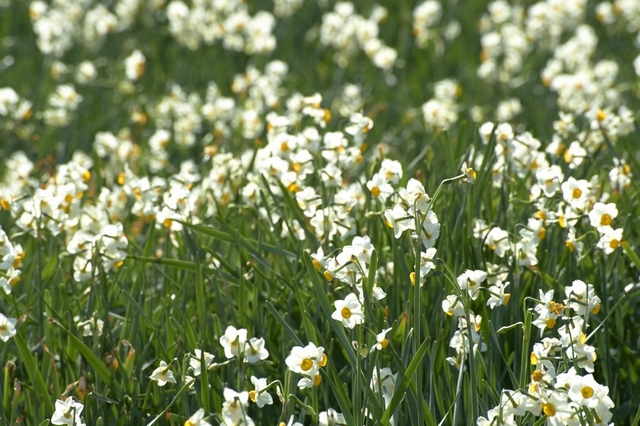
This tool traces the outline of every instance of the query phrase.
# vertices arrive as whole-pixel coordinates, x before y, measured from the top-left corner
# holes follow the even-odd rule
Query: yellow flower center
[[[610,244],[609,244],[612,249],[615,249],[619,247],[620,241],[615,239],[614,239],[612,240],[611,240]]]
[[[558,222],[561,228],[566,228],[567,225],[565,217],[562,215],[558,218]]]
[[[594,395],[594,391],[591,387],[587,386],[584,386],[581,390],[581,394],[583,398],[590,398]]]
[[[343,318],[348,319],[352,316],[352,312],[351,311],[348,307],[343,307],[341,311],[341,314]]]
[[[294,193],[299,191],[300,190],[300,186],[296,183],[295,182],[291,184],[287,187],[288,192]]]
[[[600,309],[600,304],[596,304],[598,305],[595,305],[591,311],[591,313],[595,315],[599,313]]]
[[[564,153],[563,158],[566,163],[571,163],[573,159],[573,155],[570,150],[566,150]]]
[[[319,362],[318,363],[321,367],[325,367],[328,361],[328,357],[323,353]]]
[[[329,271],[325,271],[323,274],[323,275],[327,281],[331,281],[333,280],[333,276],[332,275]]]
[[[255,404],[256,400],[256,394],[255,390],[251,390],[249,393],[249,397]]]
[[[541,381],[543,377],[543,372],[540,370],[535,370],[532,375],[532,379],[535,381]]]
[[[503,305],[507,305],[510,299],[511,295],[507,293],[504,296]]]
[[[280,150],[283,152],[288,152],[290,148],[289,147],[287,142],[282,142],[280,146]]]
[[[319,374],[317,374],[314,378],[313,382],[313,386],[319,386],[322,380],[322,376]]]
[[[602,215],[600,223],[603,226],[608,226],[612,223],[612,219],[611,216],[605,213],[605,214]]]
[[[565,244],[568,249],[569,249],[571,253],[575,248],[574,244],[570,240],[566,240]]]
[[[552,318],[548,318],[545,323],[547,328],[553,328],[555,326],[556,322],[556,320]]]
[[[411,272],[409,276],[410,280],[412,286],[415,286],[415,274],[416,276],[415,272]]]
[[[477,176],[476,172],[471,168],[468,168],[467,170],[467,174],[472,178],[475,180]]]
[[[582,194],[582,192],[579,188],[575,188],[572,192],[572,197],[575,199],[580,198]]]
[[[380,195],[381,191],[379,187],[375,186],[372,188],[371,189],[371,193],[374,197],[378,197]]]
[[[389,340],[385,338],[381,343],[380,341],[380,345],[383,349],[387,347],[389,343]]]
[[[560,303],[558,303],[551,301],[549,307],[550,311],[554,313],[555,315],[559,316],[562,312],[564,309],[564,305]]]
[[[321,265],[316,259],[313,259],[312,262],[316,270],[320,271],[322,267]]]
[[[545,228],[541,228],[538,233],[538,237],[540,240],[544,239],[546,234],[546,230]]]
[[[556,409],[553,404],[549,403],[545,403],[542,405],[542,409],[545,415],[549,417],[554,416],[556,413]]]
[[[301,363],[300,366],[303,371],[307,371],[311,369],[313,365],[313,361],[312,360],[308,358],[304,358]]]

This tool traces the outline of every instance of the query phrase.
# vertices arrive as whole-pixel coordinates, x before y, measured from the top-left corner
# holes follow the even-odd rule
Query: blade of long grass
[[[429,346],[429,341],[427,338],[421,345],[416,352],[411,362],[407,368],[403,377],[399,384],[396,385],[395,391],[380,421],[381,424],[387,424],[397,407],[404,398],[406,391],[413,379],[413,376],[419,365],[421,364]]]
[[[83,356],[89,364],[95,371],[102,381],[105,382],[118,398],[121,399],[124,394],[124,392],[120,385],[113,377],[111,373],[104,363],[94,354],[92,350],[66,328],[58,321],[54,319],[49,319],[49,322],[53,323],[65,332],[73,345]]]
[[[14,340],[20,354],[20,361],[23,362],[29,376],[35,388],[37,399],[43,403],[47,412],[53,413],[54,409],[54,405],[43,378],[37,366],[36,360],[28,347],[24,337],[19,333],[14,336]]]

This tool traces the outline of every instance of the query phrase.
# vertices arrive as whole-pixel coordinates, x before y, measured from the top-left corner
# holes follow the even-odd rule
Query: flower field
[[[425,0],[407,1],[257,0],[0,0],[0,426],[29,425],[293,425],[639,425],[640,421],[640,8],[636,0]]]

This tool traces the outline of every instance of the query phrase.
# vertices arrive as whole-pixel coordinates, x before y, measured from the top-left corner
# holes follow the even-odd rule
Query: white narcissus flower
[[[595,315],[599,313],[601,300],[595,293],[594,285],[588,284],[581,280],[574,280],[570,286],[565,287],[565,292],[567,299],[564,300],[565,305],[568,305],[571,309],[575,311],[577,315],[584,316],[588,310]]]
[[[413,178],[410,178],[406,186],[408,197],[407,201],[412,208],[414,205],[417,210],[423,213],[427,210],[430,201],[430,197],[428,196],[422,183],[417,180]]]
[[[192,355],[189,361],[190,366],[193,370],[194,377],[200,376],[202,371],[202,364],[201,360],[204,356],[205,369],[209,369],[209,368],[213,363],[215,356],[207,352],[204,352],[200,349],[194,349],[194,355]]]
[[[570,204],[575,210],[582,210],[586,209],[589,203],[589,195],[591,192],[591,184],[587,181],[583,179],[577,180],[573,176],[561,185],[562,191],[562,196],[566,202]]]
[[[487,300],[486,304],[492,309],[500,305],[505,305],[509,302],[510,298],[510,294],[505,293],[505,289],[510,283],[506,281],[503,285],[502,283],[487,288],[490,294],[490,298]]]
[[[324,352],[324,347],[316,347],[314,343],[310,343],[305,347],[296,346],[292,348],[290,355],[286,358],[285,362],[288,368],[293,372],[304,376],[298,383],[298,388],[310,388],[321,383],[322,377],[319,373],[321,367],[326,366],[328,359]]]
[[[461,167],[461,172],[465,175],[467,183],[473,184],[475,181],[477,175],[475,171],[471,168],[467,166],[467,162],[463,162],[462,166]]]
[[[246,390],[239,393],[229,388],[225,388],[223,394],[225,401],[222,406],[223,424],[236,425],[242,424],[253,425],[253,421],[246,413],[248,406],[249,394]],[[244,419],[247,423],[242,423]]]
[[[332,315],[333,320],[341,321],[345,327],[353,329],[356,325],[364,322],[365,317],[362,310],[362,306],[358,298],[354,293],[350,293],[344,300],[336,300],[334,303],[336,310]]]
[[[129,80],[135,81],[139,79],[144,74],[145,68],[146,58],[139,50],[135,50],[130,56],[125,59],[125,69],[126,75]]]
[[[265,340],[262,338],[257,338],[253,337],[246,343],[245,354],[245,360],[252,364],[265,359],[269,358],[269,353],[265,346]]]
[[[224,335],[220,337],[219,342],[224,347],[225,356],[229,359],[239,355],[245,348],[245,344],[247,339],[247,329],[237,329],[232,326],[228,326],[226,330]]]
[[[16,331],[15,326],[17,324],[17,320],[12,318],[8,318],[4,315],[0,313],[0,339],[5,342],[6,342],[12,337],[16,335]]]
[[[606,204],[599,202],[593,206],[592,210],[588,214],[590,221],[591,225],[597,229],[601,232],[604,232],[606,228],[610,226],[613,220],[617,217],[618,213],[618,209],[614,203]]]
[[[160,361],[160,366],[153,371],[150,377],[151,380],[157,381],[158,386],[165,386],[168,382],[176,384],[176,380],[172,372],[169,368],[168,364],[164,361]]]
[[[393,187],[388,183],[385,177],[379,173],[377,173],[367,182],[366,186],[370,191],[373,198],[380,199],[381,203],[385,203],[388,197],[392,195],[394,191]]]
[[[189,419],[185,421],[184,426],[211,426],[211,424],[205,420],[204,419],[205,413],[204,409],[201,408],[192,415]]]
[[[405,230],[414,228],[414,218],[408,215],[404,209],[400,204],[396,204],[393,209],[386,209],[384,213],[384,218],[385,222],[388,227],[393,229],[395,238],[398,239],[402,234]]]
[[[486,236],[484,240],[489,249],[493,250],[498,257],[504,257],[505,253],[510,249],[509,236],[508,232],[501,229],[497,227],[493,227]]]
[[[560,167],[555,165],[553,165],[548,168],[538,170],[536,174],[537,183],[541,188],[546,197],[550,198],[554,196],[556,192],[558,192],[564,179],[564,175]]]
[[[458,284],[462,290],[467,290],[472,300],[476,300],[480,291],[481,285],[487,278],[487,274],[485,271],[477,270],[467,270],[457,278]]]
[[[604,254],[606,255],[610,254],[618,248],[623,240],[622,235],[623,230],[620,228],[614,230],[610,227],[604,228],[604,232],[597,244],[597,247],[603,250]]]
[[[256,378],[255,376],[251,376],[251,381],[255,389],[249,392],[249,398],[258,405],[259,408],[261,408],[265,405],[269,405],[273,404],[272,396],[265,390],[268,386],[266,378]]]
[[[324,426],[346,425],[347,424],[343,414],[339,413],[332,408],[330,408],[326,411],[324,411],[319,414],[319,425]]]
[[[390,341],[386,338],[386,334],[392,329],[391,327],[381,331],[380,333],[376,335],[376,339],[377,343],[370,348],[370,352],[373,352],[375,350],[381,350],[387,347]]]
[[[436,259],[437,249],[432,247],[423,252],[420,253],[420,277],[422,278],[426,276],[430,271],[436,267],[434,260]],[[422,286],[422,280],[420,280],[420,286]]]
[[[432,248],[435,244],[436,241],[439,236],[440,229],[440,225],[439,220],[437,216],[433,211],[434,210],[429,210],[424,217],[419,216],[420,221],[422,224],[422,228],[419,234],[424,246],[425,250]]]
[[[456,295],[448,295],[442,302],[442,308],[445,313],[450,316],[464,316],[465,314],[464,306],[463,305]]]
[[[85,425],[80,416],[84,408],[84,405],[75,401],[70,396],[64,401],[60,400],[56,400],[55,407],[55,411],[51,418],[51,423],[54,425],[64,425],[85,426]]]
[[[602,400],[609,399],[608,394],[609,389],[605,386],[603,386],[596,382],[593,375],[589,374],[585,376],[576,375],[571,378],[569,383],[570,387],[568,394],[569,398],[574,402],[583,406],[595,409],[599,404],[600,406]]]

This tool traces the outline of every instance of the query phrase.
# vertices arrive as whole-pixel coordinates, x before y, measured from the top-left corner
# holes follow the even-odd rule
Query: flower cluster
[[[220,337],[219,341],[223,347],[226,358],[242,357],[247,362],[253,364],[266,359],[269,357],[269,353],[265,346],[265,342],[263,338],[255,338],[247,339],[247,329],[237,329],[232,326],[228,326],[224,335]]]
[[[545,416],[546,424],[553,425],[608,424],[612,418],[611,408],[615,405],[608,395],[609,388],[598,383],[591,374],[580,374],[581,369],[593,374],[596,357],[595,348],[587,344],[588,338],[585,334],[588,316],[597,314],[600,306],[600,300],[595,293],[592,285],[576,279],[571,285],[565,288],[566,299],[561,303],[553,301],[554,291],[540,292],[540,299],[534,308],[538,318],[532,323],[541,329],[541,335],[545,330],[554,328],[558,319],[566,323],[557,329],[558,337],[544,337],[541,342],[534,343],[530,358],[533,371],[527,389],[514,390],[503,390],[500,404],[488,412],[487,417],[480,417],[477,422],[478,426],[486,426],[499,419],[500,424],[515,424],[516,418],[524,415]]]
[[[289,370],[302,376],[297,385],[300,389],[309,388],[320,385],[322,378],[320,372],[320,368],[327,365],[328,359],[323,347],[317,347],[314,343],[309,343],[306,347],[297,346],[293,347],[285,362]]]
[[[193,50],[197,49],[201,44],[210,45],[220,41],[225,48],[234,51],[243,51],[248,54],[272,52],[276,45],[276,39],[272,32],[275,26],[275,19],[272,14],[266,11],[260,11],[251,17],[248,7],[244,2],[237,0],[222,2],[214,2],[199,0],[193,1],[192,8],[181,0],[171,1],[167,6],[166,13],[169,25],[169,30],[179,43]]]
[[[436,96],[422,105],[422,111],[425,124],[428,130],[447,130],[451,125],[457,121],[458,117],[458,107],[456,100],[460,92],[460,87],[454,79],[447,79],[435,83],[434,90]]]
[[[343,68],[347,66],[350,58],[361,48],[371,60],[375,66],[383,70],[389,70],[395,65],[398,51],[386,45],[379,37],[379,25],[387,15],[387,10],[379,5],[374,6],[368,18],[356,13],[354,4],[346,1],[336,3],[333,10],[323,16],[320,32],[320,42],[324,45],[333,47],[336,51],[334,58],[337,64]]]

